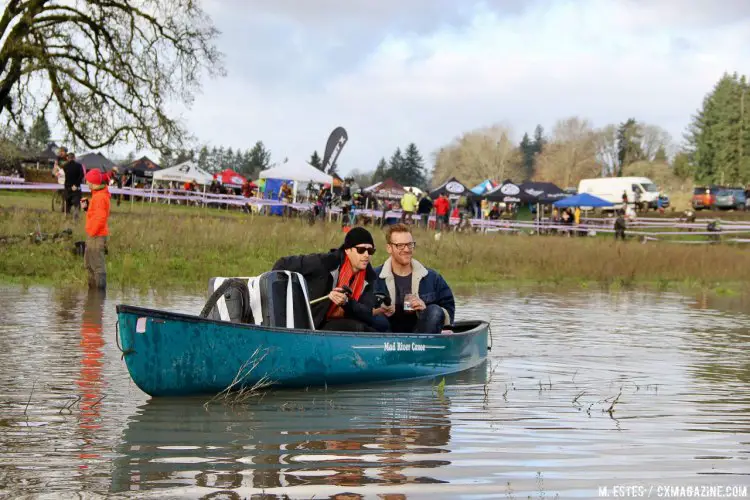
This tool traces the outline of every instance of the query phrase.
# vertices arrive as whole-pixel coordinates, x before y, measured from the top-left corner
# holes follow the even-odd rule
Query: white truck
[[[658,187],[647,177],[604,177],[600,178],[583,179],[579,182],[578,193],[587,193],[614,203],[616,208],[622,208],[623,198],[623,193],[627,194],[628,203],[639,201],[642,207],[656,209],[660,193]],[[662,192],[661,197],[661,206],[665,208],[669,206],[669,198]]]

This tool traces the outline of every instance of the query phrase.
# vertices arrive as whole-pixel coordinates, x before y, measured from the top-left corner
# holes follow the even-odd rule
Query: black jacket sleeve
[[[297,272],[305,276],[309,275],[311,273],[320,272],[323,267],[323,256],[326,254],[310,254],[306,255],[298,255],[283,257],[278,260],[273,266],[272,270],[285,270],[293,272]]]
[[[350,299],[344,307],[344,309],[346,316],[363,322],[370,326],[373,326],[374,318],[372,313],[375,303],[375,297],[372,285],[368,285],[358,300]]]

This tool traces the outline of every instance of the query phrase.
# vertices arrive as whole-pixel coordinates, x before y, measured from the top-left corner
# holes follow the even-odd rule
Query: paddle
[[[352,289],[348,286],[344,285],[345,286],[339,287],[347,296],[348,297],[350,297],[353,293]],[[313,305],[323,301],[329,298],[327,294],[324,296],[313,300],[308,304]]]

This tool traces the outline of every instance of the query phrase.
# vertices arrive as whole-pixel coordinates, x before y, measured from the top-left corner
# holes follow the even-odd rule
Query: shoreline
[[[641,290],[675,292],[711,291],[734,294],[750,291],[750,252],[734,245],[692,245],[641,244],[637,241],[617,242],[608,238],[584,238],[472,233],[445,233],[436,241],[433,231],[415,229],[416,259],[440,272],[454,290],[485,293],[489,290],[527,289],[590,290]],[[275,261],[282,256],[326,251],[340,245],[343,235],[339,224],[320,223],[310,226],[304,220],[252,215],[217,209],[152,205],[133,210],[113,204],[109,225],[108,285],[110,289],[187,291],[205,293],[209,277],[217,276],[255,276],[270,269]],[[49,197],[0,197],[0,284],[29,286],[40,285],[86,287],[86,274],[81,256],[73,255],[73,242],[85,239],[83,216],[76,222],[48,210]],[[374,237],[378,251],[373,258],[373,266],[381,265],[387,256],[383,231],[368,226]],[[32,243],[29,234],[37,231],[52,234],[66,229],[73,230],[69,239]],[[3,237],[18,240],[9,243]]]

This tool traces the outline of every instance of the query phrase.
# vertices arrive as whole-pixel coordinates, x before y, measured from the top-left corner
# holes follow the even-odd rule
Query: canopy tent
[[[77,158],[76,161],[82,165],[83,165],[86,170],[98,169],[104,172],[110,171],[110,170],[117,165],[100,153],[97,152],[93,153],[89,153]]]
[[[153,181],[174,181],[183,183],[193,181],[201,185],[206,185],[212,183],[212,175],[199,167],[195,162],[189,160],[185,162],[153,173]]]
[[[230,169],[225,169],[217,174],[219,179],[224,186],[235,188],[241,188],[244,183],[246,182],[246,178],[243,176]]]
[[[463,196],[467,194],[468,188],[460,182],[454,177],[453,177],[435,189],[430,192],[430,197],[434,199],[443,194],[456,197]]]
[[[364,191],[369,193],[378,198],[399,199],[406,193],[405,188],[391,178],[389,178],[379,183],[365,189]]]
[[[497,187],[497,183],[496,183],[489,179],[488,179],[483,182],[472,188],[470,190],[474,195],[481,196],[490,191],[491,191]]]
[[[291,181],[296,181],[302,183],[307,183],[311,182],[324,184],[332,182],[332,176],[326,174],[320,170],[304,162],[299,164],[285,164],[265,170],[260,172],[259,178],[264,179],[279,179]]]
[[[516,203],[526,203],[535,202],[535,198],[521,190],[520,186],[509,180],[505,180],[501,185],[483,195],[482,198],[484,198],[491,202]]]
[[[540,203],[552,203],[558,200],[569,196],[570,195],[554,184],[547,182],[534,182],[528,181],[523,183],[519,186],[522,192],[535,198],[535,202]]]
[[[125,172],[133,174],[138,177],[152,177],[155,172],[162,169],[159,165],[155,163],[146,156],[144,156],[123,167]]]
[[[614,203],[608,201],[593,195],[586,193],[582,193],[577,195],[564,198],[553,203],[554,206],[559,208],[578,207],[590,207],[594,208],[614,206]]]

